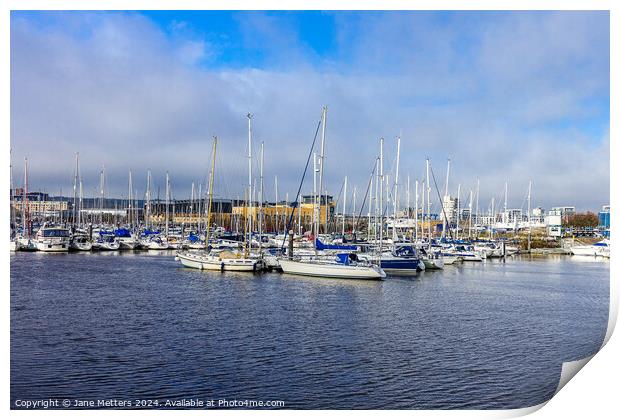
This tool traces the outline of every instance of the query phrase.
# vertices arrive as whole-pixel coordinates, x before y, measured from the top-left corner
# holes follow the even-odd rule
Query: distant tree
[[[584,213],[575,213],[577,214],[567,216],[566,225],[569,227],[578,228],[593,227],[591,228],[597,227],[599,222],[598,217],[595,213],[591,212]]]

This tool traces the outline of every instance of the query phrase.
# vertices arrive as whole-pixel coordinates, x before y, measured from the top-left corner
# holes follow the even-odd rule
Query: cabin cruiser
[[[591,245],[574,246],[569,249],[573,255],[586,256],[600,256],[609,257],[610,253],[610,242],[608,239],[604,239]]]
[[[34,242],[38,251],[47,252],[67,252],[69,249],[70,234],[69,229],[44,224],[37,232]]]

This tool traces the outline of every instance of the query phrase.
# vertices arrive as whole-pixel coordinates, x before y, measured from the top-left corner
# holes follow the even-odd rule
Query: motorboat
[[[70,232],[68,228],[58,227],[52,225],[44,224],[37,232],[34,242],[38,251],[47,252],[69,252]]]

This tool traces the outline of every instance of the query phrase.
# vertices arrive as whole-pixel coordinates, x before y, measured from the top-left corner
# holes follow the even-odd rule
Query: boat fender
[[[257,268],[257,264],[255,261],[253,264],[253,270],[254,272],[258,270],[256,270]]]
[[[221,264],[221,268],[220,266],[222,273],[224,270],[225,264],[222,260]]]

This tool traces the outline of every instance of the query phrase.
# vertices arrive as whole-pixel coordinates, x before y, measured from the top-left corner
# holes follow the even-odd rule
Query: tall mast
[[[105,168],[104,165],[100,174],[100,230],[103,224],[103,216],[104,196],[104,186],[105,172]]]
[[[531,238],[532,232],[531,213],[531,192],[532,182],[530,179],[528,189],[528,211],[527,215],[528,225],[528,251],[532,250],[531,249]]]
[[[406,215],[407,227],[407,231],[410,231],[410,181],[410,177],[408,173],[407,178],[406,201]]]
[[[370,185],[369,189],[370,195],[368,205],[368,216],[367,235],[367,240],[370,240],[370,230],[372,222],[373,194],[373,177],[371,173],[370,181]],[[376,161],[375,164],[376,166]],[[374,172],[374,167],[373,170]]]
[[[22,221],[23,235],[29,238],[30,236],[29,216],[28,197],[28,162],[27,158],[24,158],[24,186],[22,194],[23,194],[22,201]]]
[[[318,235],[318,226],[319,222],[318,221],[320,217],[320,207],[317,206],[317,174],[319,170],[317,162],[317,153],[313,151],[313,202],[312,225],[312,231],[314,236]]]
[[[260,181],[259,204],[259,249],[262,253],[262,238],[264,218],[263,213],[263,193],[264,181],[263,177],[264,157],[264,142],[261,142],[260,153]]]
[[[478,223],[479,205],[479,198],[480,182],[479,178],[477,178],[476,197],[476,216],[475,223],[476,227]],[[476,238],[477,236],[478,231],[476,228]]]
[[[132,172],[130,168],[129,172],[129,176],[128,189],[129,187],[128,196],[128,223],[130,230],[132,227],[133,217],[132,213],[133,203],[133,191]]]
[[[344,243],[345,225],[346,214],[347,184],[348,178],[349,177],[345,176],[344,183],[344,196],[343,194],[344,199],[343,203],[342,226],[342,235],[343,241]]]
[[[469,229],[468,236],[470,240],[472,236],[472,212],[473,192],[470,188],[469,210]]]
[[[429,248],[430,250],[431,242],[431,230],[430,215],[431,217],[430,210],[430,193],[431,189],[430,182],[430,163],[428,157],[426,160],[426,171],[427,191],[426,189],[427,197],[427,206],[428,228]]]
[[[319,187],[318,191],[319,197],[319,229],[317,229],[317,234],[315,240],[315,248],[316,246],[316,240],[320,231],[321,204],[322,200],[321,198],[323,191],[324,162],[325,160],[325,134],[326,126],[327,110],[327,106],[323,106],[323,118],[320,155],[319,159],[320,163],[319,182]],[[327,233],[327,224],[328,214],[327,201],[327,197],[325,197],[325,229],[324,233]]]
[[[194,181],[192,181],[191,186],[190,205],[190,214],[193,220],[194,210],[195,190],[195,185]],[[192,228],[192,223],[190,223],[190,231]]]
[[[415,183],[415,201],[414,208],[415,228],[415,239],[417,242],[418,236],[418,207],[419,194],[418,191],[418,180],[416,180]]]
[[[78,214],[78,228],[81,228],[82,223],[82,219],[81,214],[83,206],[83,186],[81,176],[80,174],[79,183],[79,205]]]
[[[421,217],[422,221],[421,230],[421,235],[422,239],[424,239],[426,235],[425,220],[426,222],[426,205],[425,207],[426,199],[426,179],[424,178],[422,182],[421,189]]]
[[[459,239],[459,231],[460,211],[460,192],[461,186],[459,182],[457,189],[457,203],[456,222],[456,239]],[[470,199],[471,201],[471,196]]]
[[[252,217],[253,213],[252,192],[253,192],[252,187],[252,135],[251,124],[252,116],[249,112],[247,115],[248,123],[248,198],[250,202],[250,210],[248,218],[248,252],[252,251],[251,250],[251,241],[253,229]]]
[[[76,163],[74,175],[73,192],[73,203],[72,222],[75,229],[76,223],[77,202],[78,172],[78,163],[79,155],[77,152],[75,155],[75,161]]]
[[[397,139],[397,151],[396,166],[396,170],[394,184],[395,184],[394,189],[393,207],[394,209],[394,219],[392,228],[393,234],[393,239],[396,239],[396,220],[398,213],[399,196],[398,195],[399,173],[400,149],[401,140],[400,135]],[[393,240],[394,248],[395,249],[397,241]]]
[[[276,218],[275,229],[277,235],[279,232],[279,221],[278,204],[279,206],[278,197],[278,185],[277,174],[275,177],[275,214]]]
[[[319,213],[318,217],[317,230],[315,234],[314,247],[315,245],[315,254],[316,252],[316,246],[320,230],[321,204],[321,200],[323,188],[324,162],[325,157],[324,153],[325,149],[325,133],[326,121],[327,107],[324,105],[322,115],[322,123],[321,146],[319,159],[320,163],[319,181],[318,198],[318,203]],[[325,201],[326,209],[326,224],[327,222],[327,204]]]
[[[491,206],[491,214],[490,223],[491,239],[493,239],[493,232],[495,225],[495,197],[492,197]]]
[[[384,183],[383,160],[383,150],[384,140],[382,137],[380,140],[380,184],[379,182],[380,187],[379,212],[380,210],[379,229],[379,256],[381,256],[383,239],[383,188]]]
[[[508,220],[506,220],[508,215],[507,212],[507,206],[508,188],[508,181],[506,181],[505,184],[504,206],[504,209],[503,222],[507,224]]]
[[[448,159],[447,166],[446,180],[445,187],[445,192],[444,197],[441,204],[442,204],[442,218],[444,221],[444,225],[442,231],[442,237],[444,237],[445,239],[446,232],[448,229],[449,221],[447,220],[447,216],[445,206],[444,208],[449,192],[449,185],[450,165],[451,161],[452,160]]]
[[[209,181],[209,198],[208,207],[206,228],[205,239],[205,248],[208,248],[209,240],[210,223],[213,192],[213,187],[215,166],[216,158],[217,138],[218,137],[214,136],[213,141],[212,162]]]
[[[151,169],[147,170],[147,184],[146,201],[147,199],[146,206],[146,212],[145,219],[146,229],[150,228],[151,205],[151,204]]]
[[[167,170],[166,173],[166,184],[165,189],[166,187],[165,196],[165,207],[166,205],[165,212],[165,234],[166,238],[168,237],[169,233],[169,186],[170,188],[169,179],[169,174]]]

